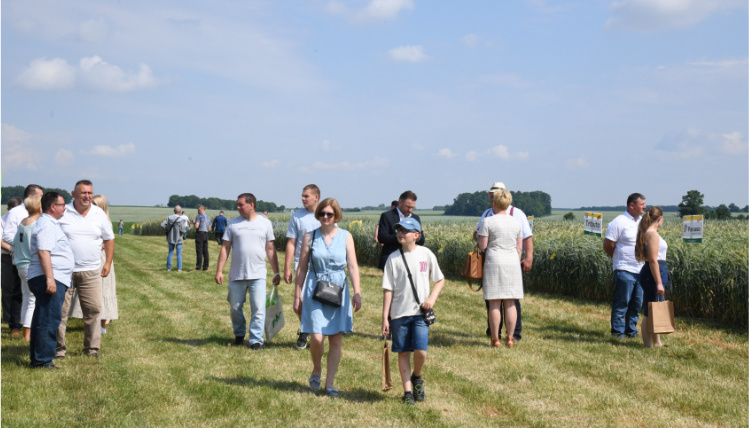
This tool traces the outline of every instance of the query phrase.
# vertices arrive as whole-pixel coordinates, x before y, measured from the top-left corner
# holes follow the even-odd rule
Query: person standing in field
[[[216,240],[219,245],[223,245],[223,234],[225,233],[225,229],[227,224],[227,219],[224,215],[224,211],[222,209],[214,219],[209,230],[213,232]]]
[[[79,180],[72,193],[73,200],[67,207],[67,213],[59,221],[60,226],[67,237],[74,255],[75,265],[73,272],[71,288],[67,291],[62,309],[62,316],[57,339],[57,358],[64,358],[66,354],[65,334],[69,309],[74,290],[77,291],[82,310],[84,326],[84,341],[82,353],[98,359],[101,340],[100,314],[102,306],[102,278],[107,277],[110,272],[115,248],[112,224],[105,211],[93,204],[93,183],[88,180]],[[103,246],[106,255],[104,263],[100,260]]]
[[[418,195],[409,190],[402,193],[399,198],[398,204],[394,209],[382,213],[379,220],[378,236],[378,240],[382,245],[381,254],[378,266],[379,269],[384,269],[387,259],[393,252],[397,251],[400,246],[396,232],[395,225],[405,218],[412,218],[421,224],[419,216],[413,213]],[[416,245],[424,245],[425,237],[422,231]]]
[[[161,223],[161,227],[166,231],[166,238],[169,246],[168,257],[166,265],[166,270],[171,272],[172,264],[172,256],[176,248],[177,265],[178,271],[182,272],[182,256],[183,236],[187,227],[185,222],[180,214],[182,212],[181,208],[178,204],[174,209],[174,213],[168,217]]]
[[[532,231],[526,215],[521,209],[510,205],[507,209],[509,215],[520,223],[522,228],[522,250],[524,255],[520,261],[522,272],[529,272],[532,267],[534,248],[533,244]],[[492,207],[484,211],[473,233],[474,239],[477,241],[478,231],[485,219],[489,218],[495,214],[493,206],[495,192],[502,190],[507,190],[503,182],[494,182],[491,186],[488,192],[489,200]],[[522,338],[522,320],[520,299],[515,299],[515,310],[517,314],[517,319],[513,333],[514,342],[519,342]],[[490,306],[489,300],[485,300],[487,312],[487,324],[486,335],[491,337]],[[505,313],[500,307],[500,320],[498,334],[500,338],[502,327],[505,322],[504,317]],[[508,337],[511,332],[507,331]]]
[[[643,216],[638,226],[637,241],[635,247],[635,255],[637,260],[644,263],[639,275],[639,279],[643,289],[643,297],[642,310],[643,314],[642,329],[642,335],[644,347],[663,347],[659,334],[651,334],[648,326],[648,302],[664,302],[665,286],[670,284],[666,258],[668,245],[658,232],[664,221],[663,212],[660,207],[650,207]]]
[[[14,263],[18,270],[21,279],[23,300],[22,299],[21,317],[24,339],[30,341],[30,330],[33,314],[35,307],[35,296],[31,292],[28,285],[28,269],[31,262],[31,236],[37,221],[40,217],[42,213],[41,208],[41,197],[38,195],[31,195],[24,201],[24,205],[29,215],[18,225],[18,229],[13,243],[14,253]]]
[[[3,320],[7,322],[10,329],[12,337],[20,337],[22,325],[21,318],[21,310],[23,298],[21,280],[16,267],[13,263],[12,256],[13,250],[12,245],[20,222],[27,217],[28,213],[23,204],[19,204],[7,212],[3,226],[2,239],[3,245],[1,258],[2,264],[1,279]],[[31,183],[24,189],[24,199],[34,195],[42,196],[43,192],[42,187]]]
[[[43,214],[36,223],[31,236],[31,261],[28,272],[29,278],[29,287],[36,299],[36,305],[32,319],[30,337],[30,363],[32,368],[56,369],[53,361],[56,357],[56,349],[63,304],[68,289],[71,285],[71,276],[75,267],[74,255],[67,236],[60,227],[59,220],[64,216],[66,209],[65,201],[61,195],[55,192],[48,192],[41,197],[41,206]]]
[[[615,291],[611,315],[611,336],[618,338],[636,338],[638,334],[637,324],[639,311],[642,306],[643,290],[639,280],[639,274],[644,263],[638,261],[635,254],[638,226],[642,215],[646,208],[646,197],[639,193],[632,193],[627,199],[627,209],[624,213],[619,215],[607,225],[603,248],[607,255],[613,258],[614,283]]]
[[[183,235],[183,239],[187,239],[187,235],[190,228],[190,221],[184,210],[182,210],[180,214],[181,219],[184,221],[185,227]]]
[[[262,350],[264,341],[265,306],[266,294],[266,256],[274,272],[272,282],[274,286],[280,284],[280,277],[277,256],[274,244],[274,235],[272,225],[268,219],[257,214],[255,210],[256,198],[251,192],[238,195],[237,208],[240,215],[228,222],[219,256],[215,280],[217,284],[223,285],[224,281],[223,269],[229,255],[233,249],[229,278],[227,299],[230,305],[231,319],[235,338],[234,345],[241,345],[244,341],[247,325],[243,310],[243,306],[249,293],[251,309],[249,343],[251,350]]]
[[[375,226],[374,238],[374,242],[378,242],[379,222],[378,220],[378,222]],[[398,205],[398,201],[392,201],[390,207],[390,209],[391,211],[395,209]]]
[[[122,219],[120,219],[118,223],[118,232],[120,236],[123,235],[124,223]]]
[[[333,386],[342,354],[342,335],[353,330],[353,311],[359,311],[362,306],[359,273],[353,238],[349,232],[338,228],[337,223],[342,217],[340,206],[334,198],[327,198],[318,204],[314,214],[322,225],[304,235],[296,275],[294,301],[294,310],[301,318],[301,331],[311,335],[310,353],[313,364],[313,370],[308,380],[311,390],[315,392],[321,388],[322,360],[324,353],[324,341],[327,336],[329,345],[325,386],[326,396],[337,397],[340,392]],[[318,281],[325,281],[334,286],[341,287],[341,305],[337,306],[317,301],[313,297]],[[354,291],[351,297],[345,268],[347,268]]]
[[[195,271],[204,270],[208,270],[209,264],[208,237],[210,218],[205,212],[205,206],[201,205],[198,209],[198,214],[195,220],[196,238],[195,237],[196,255],[196,264]]]
[[[383,294],[382,330],[383,337],[392,334],[392,351],[398,354],[398,367],[404,390],[403,403],[413,405],[415,401],[425,401],[425,385],[422,374],[428,348],[429,328],[422,316],[422,312],[433,308],[444,284],[444,276],[440,269],[435,255],[427,248],[416,244],[420,236],[421,224],[413,218],[405,218],[395,225],[402,248],[389,256],[384,269],[382,282]],[[430,294],[430,280],[435,284]],[[413,353],[413,373],[411,369],[411,357]]]
[[[303,188],[302,197],[303,208],[296,211],[292,214],[290,218],[286,235],[287,239],[284,266],[284,279],[287,284],[291,284],[293,280],[293,276],[291,268],[292,259],[291,254],[293,254],[294,267],[294,271],[298,270],[303,237],[307,233],[320,227],[320,223],[315,216],[315,211],[317,208],[320,196],[320,189],[314,184],[309,184]],[[302,332],[300,327],[296,344],[296,348],[302,350],[306,348],[308,341],[308,334]],[[298,315],[301,323],[301,314]]]

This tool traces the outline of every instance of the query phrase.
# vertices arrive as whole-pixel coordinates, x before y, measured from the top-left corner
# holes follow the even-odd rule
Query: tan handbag
[[[461,272],[461,275],[466,278],[469,288],[473,291],[479,291],[482,287],[480,284],[477,289],[474,290],[471,281],[481,279],[483,275],[483,255],[479,250],[477,245],[474,250],[468,254],[466,261]]]
[[[665,301],[661,302],[648,302],[648,328],[651,333],[656,334],[667,334],[675,332],[674,309],[672,301]]]
[[[384,342],[383,354],[382,375],[382,392],[387,391],[393,388],[391,376],[390,361],[390,352],[387,341],[386,339]]]

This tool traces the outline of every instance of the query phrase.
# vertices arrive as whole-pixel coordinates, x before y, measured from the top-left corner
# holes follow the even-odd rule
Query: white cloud
[[[508,147],[502,145],[498,145],[491,148],[487,151],[487,155],[492,155],[506,160],[513,159],[517,159],[526,160],[530,157],[528,152],[520,152],[510,153]]]
[[[29,133],[9,124],[2,124],[2,168],[6,170],[19,169],[25,169],[34,171],[38,170],[37,165],[41,160],[32,143],[32,137]]]
[[[414,9],[414,0],[371,0],[363,9],[357,10],[349,9],[343,1],[331,0],[326,5],[326,10],[329,14],[342,16],[353,22],[364,24],[391,20],[396,19],[402,11]]]
[[[266,161],[262,162],[262,166],[265,168],[273,168],[277,167],[280,163],[280,162],[281,161],[273,159],[275,160]]]
[[[479,153],[475,151],[471,150],[472,151],[468,151],[465,155],[466,160],[471,161],[473,161],[477,159],[479,155]]]
[[[690,27],[704,20],[716,11],[740,7],[746,7],[746,3],[738,0],[624,0],[611,3],[612,14],[605,24],[605,28],[618,29],[627,29],[642,32],[649,32],[659,30]]]
[[[80,69],[81,81],[94,88],[107,91],[124,92],[156,86],[159,82],[153,77],[149,65],[141,64],[137,73],[129,73],[125,72],[118,66],[107,63],[97,56],[80,59]]]
[[[337,170],[356,171],[376,169],[381,169],[387,167],[391,161],[387,158],[381,157],[376,157],[370,160],[359,162],[354,162],[344,161],[336,163],[328,163],[317,161],[313,163],[311,167],[300,167],[297,171],[309,173],[322,170]]]
[[[451,159],[457,156],[457,155],[448,148],[441,148],[435,155],[439,157],[443,157],[447,159]]]
[[[388,55],[395,61],[410,62],[414,63],[426,61],[429,57],[425,54],[423,46],[415,45],[409,46],[402,46],[391,49],[388,51]]]
[[[19,84],[27,89],[38,90],[57,90],[73,88],[78,83],[84,86],[104,91],[125,92],[156,86],[160,82],[153,76],[149,65],[141,64],[138,72],[125,72],[120,67],[108,63],[97,56],[81,58],[78,67],[70,65],[66,60],[59,58],[48,60],[41,58],[32,61],[29,66],[22,71],[17,80]]]
[[[724,68],[739,67],[746,68],[749,60],[745,58],[746,59],[737,60],[735,59],[719,61],[707,61],[693,62],[689,64],[691,65],[709,67],[720,68]]]
[[[126,143],[128,144],[119,145],[116,149],[108,145],[100,145],[94,146],[90,153],[94,155],[106,157],[122,157],[133,154],[136,152],[134,143]]]
[[[466,35],[461,38],[461,42],[468,47],[472,48],[476,47],[480,40],[480,36],[476,35],[478,34],[471,33]]]
[[[55,164],[62,166],[67,166],[73,163],[74,159],[74,155],[72,151],[66,149],[60,148],[54,156]]]
[[[567,168],[570,169],[579,169],[588,168],[590,165],[588,161],[583,157],[578,157],[580,158],[573,159],[569,159],[567,162]]]
[[[75,83],[75,76],[76,72],[75,67],[68,64],[66,60],[60,58],[56,58],[49,60],[45,58],[39,58],[34,60],[22,71],[17,80],[19,84],[27,89],[36,90],[59,90],[73,87]]]
[[[727,134],[722,134],[723,141],[722,145],[722,149],[725,153],[732,154],[741,154],[747,152],[747,141],[743,140],[741,132],[734,132]]]

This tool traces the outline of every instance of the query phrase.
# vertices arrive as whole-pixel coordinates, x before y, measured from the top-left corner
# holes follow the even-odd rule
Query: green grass
[[[344,353],[336,381],[342,397],[334,401],[308,392],[307,379],[312,368],[308,352],[293,349],[298,322],[290,307],[292,285],[281,284],[287,325],[262,353],[227,345],[232,336],[225,286],[214,284],[214,272],[189,272],[196,258],[192,239],[185,244],[184,273],[165,272],[166,245],[163,237],[118,236],[115,260],[120,317],[106,329],[99,361],[86,358],[77,353],[83,342],[82,321],[70,320],[68,333],[69,357],[58,363],[62,370],[51,372],[30,370],[27,343],[10,339],[6,325],[2,328],[2,426],[40,426],[418,426],[745,426],[748,416],[747,333],[698,320],[677,318],[677,332],[663,339],[669,348],[646,350],[638,340],[618,341],[609,338],[609,306],[529,292],[523,302],[524,339],[513,349],[492,350],[485,335],[484,302],[458,278],[449,278],[435,309],[439,320],[430,333],[430,345],[425,372],[427,401],[410,408],[400,405],[401,388],[395,356],[391,361],[395,388],[387,393],[380,392],[382,342],[378,339],[381,309],[381,275],[377,269],[362,267],[363,310],[354,315],[355,333],[344,338]],[[212,269],[215,265],[218,246],[211,242]]]

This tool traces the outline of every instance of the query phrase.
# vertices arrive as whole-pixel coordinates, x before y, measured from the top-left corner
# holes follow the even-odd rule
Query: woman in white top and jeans
[[[41,215],[41,197],[38,195],[33,195],[28,197],[24,200],[24,204],[29,216],[19,224],[17,232],[14,238],[14,262],[18,270],[21,279],[22,291],[22,296],[21,317],[23,332],[23,336],[26,341],[30,341],[30,330],[36,300],[28,285],[28,268],[31,262],[31,235],[38,219]]]
[[[663,346],[659,334],[651,334],[647,327],[648,307],[648,302],[658,302],[664,300],[665,286],[669,284],[668,269],[666,260],[667,242],[658,234],[658,230],[662,225],[664,220],[662,208],[658,207],[650,207],[639,222],[635,250],[635,255],[638,261],[644,261],[645,263],[639,275],[639,280],[643,290],[643,309],[642,334],[644,345],[648,347],[658,347]]]

